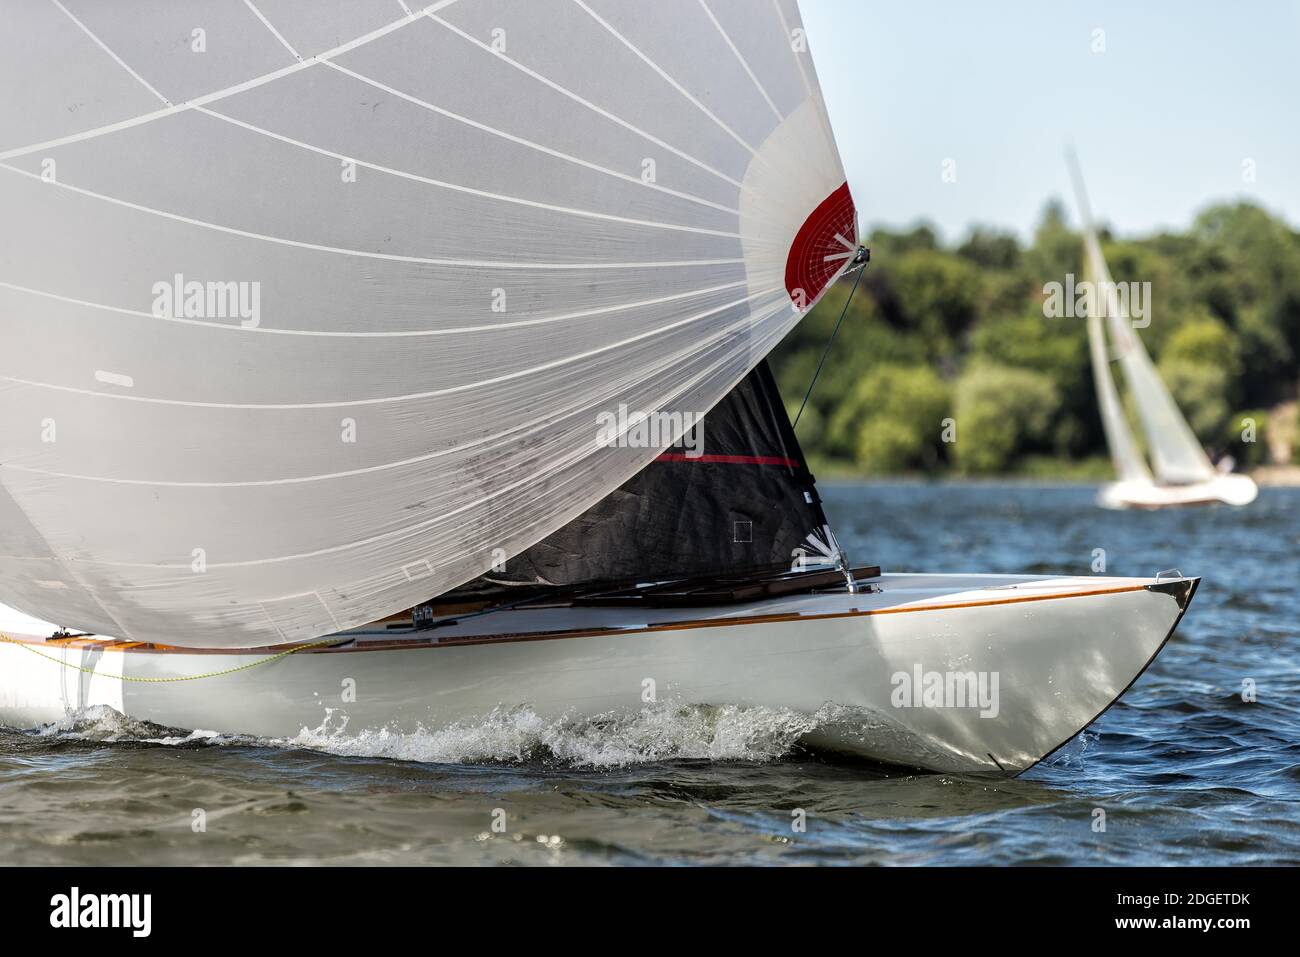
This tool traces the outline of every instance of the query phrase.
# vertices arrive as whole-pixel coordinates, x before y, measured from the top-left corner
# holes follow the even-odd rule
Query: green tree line
[[[965,474],[1075,474],[1101,478],[1110,471],[1095,398],[1085,320],[1045,317],[1044,284],[1083,277],[1082,237],[1069,227],[1060,202],[1048,203],[1030,245],[997,230],[976,228],[957,245],[944,246],[927,224],[905,231],[875,230],[868,240],[873,255],[797,431],[816,466],[867,474],[947,471]],[[1300,445],[1278,431],[1292,427],[1278,411],[1296,398],[1300,349],[1300,233],[1259,206],[1243,203],[1210,206],[1186,231],[1124,241],[1102,231],[1103,250],[1115,281],[1151,282],[1150,326],[1138,331],[1168,387],[1199,437],[1214,454],[1232,454],[1244,467],[1267,463],[1270,448]],[[851,290],[847,278],[832,288],[772,355],[773,367],[793,417]],[[944,420],[950,420],[957,441],[945,441]]]

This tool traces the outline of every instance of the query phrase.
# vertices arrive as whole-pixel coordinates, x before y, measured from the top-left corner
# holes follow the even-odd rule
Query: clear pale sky
[[[1208,202],[1247,196],[1300,225],[1300,0],[1146,0],[1142,2],[1055,0],[800,0],[803,17],[863,228],[930,220],[948,241],[965,234],[972,223],[994,224],[1029,236],[1047,198],[1065,198],[1074,216],[1062,149],[1071,140],[1079,154],[1097,218],[1125,234],[1144,234],[1162,227],[1183,229]],[[956,183],[942,182],[941,163],[956,160]],[[1105,53],[1091,52],[1097,28],[1104,30]],[[1255,182],[1242,181],[1245,159],[1255,161]]]

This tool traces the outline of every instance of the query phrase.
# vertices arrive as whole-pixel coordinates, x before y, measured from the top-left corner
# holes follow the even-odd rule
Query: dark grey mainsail
[[[763,361],[699,422],[697,434],[675,444],[640,473],[564,527],[452,595],[482,597],[601,583],[644,582],[722,575],[765,574],[792,568],[832,565],[838,555],[811,475],[767,363]]]

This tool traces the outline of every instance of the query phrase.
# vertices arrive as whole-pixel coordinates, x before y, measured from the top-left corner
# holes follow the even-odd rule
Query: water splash
[[[817,727],[821,718],[784,709],[729,706],[701,706],[663,703],[631,713],[613,713],[592,717],[567,716],[548,721],[529,707],[497,709],[476,720],[460,722],[435,730],[423,729],[406,733],[383,729],[348,734],[343,727],[330,727],[330,719],[316,729],[306,730],[284,744],[348,756],[380,757],[429,763],[544,762],[579,767],[605,768],[683,759],[771,762],[789,753],[800,737]]]
[[[174,746],[202,743],[219,745],[258,743],[256,738],[204,730],[190,731],[165,727],[145,720],[131,718],[106,705],[95,705],[69,713],[59,720],[42,726],[31,733],[38,737],[87,742],[152,744]]]
[[[422,728],[407,732],[386,728],[348,731],[348,716],[331,708],[320,725],[290,738],[270,739],[200,730],[190,731],[168,728],[126,716],[105,705],[79,710],[34,732],[40,737],[107,743],[133,743],[177,747],[256,746],[311,750],[349,757],[373,757],[412,762],[452,764],[499,763],[513,764],[538,763],[594,768],[608,768],[675,760],[772,762],[790,753],[799,738],[838,716],[838,709],[826,708],[813,715],[777,708],[658,703],[634,712],[614,712],[592,717],[570,715],[548,720],[529,707],[498,708],[481,717],[434,729]]]
[[[112,742],[134,740],[141,740],[164,729],[146,722],[130,718],[107,705],[95,705],[69,713],[57,721],[43,726],[34,733],[40,737]]]
[[[1085,766],[1089,752],[1100,741],[1100,733],[1090,729],[1084,729],[1068,742],[1060,747],[1058,751],[1042,763],[1046,767],[1065,769],[1080,769]]]

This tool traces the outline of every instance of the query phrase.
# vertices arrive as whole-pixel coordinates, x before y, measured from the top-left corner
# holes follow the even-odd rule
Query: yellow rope
[[[0,640],[13,644],[40,657],[70,669],[97,676],[129,682],[148,683],[172,683],[217,677],[243,671],[285,658],[304,650],[338,642],[338,638],[324,640],[298,646],[289,650],[236,667],[218,671],[186,676],[152,678],[105,674],[94,669],[77,666],[37,650],[30,643],[18,641],[0,631]]]

